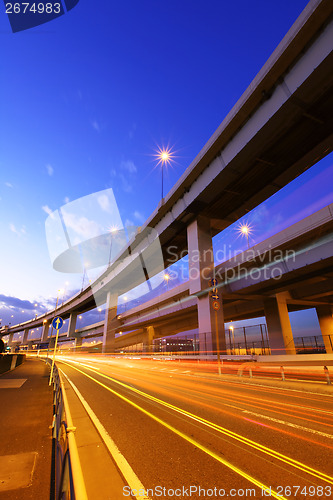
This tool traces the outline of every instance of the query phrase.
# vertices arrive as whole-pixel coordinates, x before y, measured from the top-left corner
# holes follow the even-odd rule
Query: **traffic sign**
[[[60,317],[55,317],[52,321],[52,326],[57,330],[58,330],[62,327],[64,322],[62,318]]]
[[[213,309],[217,311],[220,309],[220,303],[216,301],[213,301]]]
[[[219,298],[219,294],[216,292],[214,292],[211,296],[213,300],[218,300]]]
[[[209,283],[211,287],[216,287],[218,283],[217,279],[215,278],[214,278],[210,280]]]

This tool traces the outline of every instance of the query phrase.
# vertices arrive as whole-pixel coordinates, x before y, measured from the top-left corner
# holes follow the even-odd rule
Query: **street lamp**
[[[167,290],[168,290],[168,286],[170,278],[170,275],[167,273],[165,273],[163,277],[164,281],[165,281],[167,286]]]
[[[172,160],[174,156],[172,151],[171,148],[167,147],[166,148],[162,147],[162,148],[158,147],[156,157],[158,160],[157,166],[161,164],[162,183],[161,188],[161,197],[163,200],[164,196],[163,175],[164,165],[171,164],[171,160]]]
[[[111,232],[110,239],[110,248],[109,255],[108,266],[110,266],[112,254],[112,243],[113,235],[117,233],[118,231],[118,227],[116,226],[112,226],[109,230],[110,234]]]
[[[247,240],[247,244],[248,248],[250,248],[249,243],[249,235],[252,231],[252,227],[250,224],[246,223],[245,224],[241,224],[238,228],[238,232],[239,231],[241,235],[245,236]]]

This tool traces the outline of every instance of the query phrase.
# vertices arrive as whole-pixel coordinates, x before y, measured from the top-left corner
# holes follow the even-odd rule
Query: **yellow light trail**
[[[241,403],[246,406],[267,409],[272,412],[288,416],[300,415],[299,418],[308,422],[315,423],[320,419],[329,427],[333,427],[333,425],[325,421],[332,421],[332,411],[324,410],[308,406],[308,407],[295,404],[279,402],[275,402],[275,410],[272,406],[272,401],[267,399],[261,398],[259,403],[258,398],[243,394],[241,396],[237,396],[230,392],[226,391],[229,400],[237,403]],[[214,397],[218,396],[218,390],[210,390],[210,394]],[[200,390],[190,389],[194,392],[200,394]],[[321,415],[312,414],[311,411],[319,413]],[[197,388],[205,386],[197,384]],[[306,418],[310,416],[312,416],[316,419]],[[207,393],[207,389],[203,390]],[[299,411],[304,410],[306,411]]]
[[[157,403],[200,423],[219,432],[255,449],[315,477],[333,485],[333,477],[327,475],[300,462],[245,437],[209,421],[171,404],[128,385],[104,374],[95,372],[94,369],[87,368],[102,377],[125,388]],[[177,434],[180,435],[192,443],[194,443],[192,439],[153,415],[123,396],[81,370],[68,363],[64,362],[66,364],[102,386],[119,397],[125,400]],[[238,471],[237,473],[244,473],[237,468],[228,462],[224,461],[216,455],[214,457],[233,470]],[[195,442],[195,445],[201,449],[205,448],[205,452],[213,456],[211,452],[200,444]],[[255,484],[259,483],[253,477],[249,480]],[[276,498],[284,498],[277,495]]]
[[[262,490],[269,490],[269,487],[265,485],[248,474],[224,459],[195,440],[187,435],[138,405],[126,397],[120,394],[106,385],[79,369],[66,362],[61,361],[82,374],[110,392],[148,416],[182,438],[195,446],[202,451],[218,461],[244,478]],[[287,498],[282,496],[273,490],[270,490],[270,496],[278,499],[287,500]],[[105,376],[107,378],[114,381],[111,377]],[[119,383],[125,386],[126,384]]]

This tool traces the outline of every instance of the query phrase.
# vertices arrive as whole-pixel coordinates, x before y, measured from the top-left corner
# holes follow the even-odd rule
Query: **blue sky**
[[[19,300],[42,304],[53,304],[59,288],[66,288],[67,294],[81,286],[82,276],[67,275],[53,271],[47,248],[44,225],[49,212],[57,209],[67,202],[107,188],[113,189],[123,222],[141,225],[159,203],[161,188],[161,173],[153,158],[156,147],[169,144],[176,152],[176,161],[165,176],[165,193],[172,187],[236,102],[306,5],[306,0],[206,1],[128,1],[116,2],[80,0],[79,4],[69,13],[51,22],[24,32],[12,33],[2,2],[0,8],[1,74],[0,123],[0,226],[2,243],[0,249],[0,293],[3,306],[2,316],[7,320],[12,310],[24,309]],[[313,194],[313,207],[325,200],[332,200],[332,190],[321,191],[319,176],[332,175],[332,157],[323,161],[318,169],[307,173],[307,178],[291,187],[293,194],[302,186],[299,196],[301,214],[305,183]],[[291,207],[289,190],[266,205],[258,233],[271,233],[272,213],[281,228]],[[310,189],[312,178],[317,179]]]

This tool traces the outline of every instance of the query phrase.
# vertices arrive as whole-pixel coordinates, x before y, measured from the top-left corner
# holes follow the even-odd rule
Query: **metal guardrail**
[[[63,382],[60,374],[55,364],[52,378],[54,395],[53,408],[52,439],[52,464],[51,483],[50,500],[88,500],[75,438],[75,428],[73,424]],[[45,362],[50,364],[50,360],[46,357]]]
[[[331,364],[331,359],[329,362],[326,360],[314,360],[306,362],[303,360],[294,360],[289,362],[281,360],[278,362],[260,362],[260,360],[253,359],[252,363],[247,362],[242,364],[238,369],[237,374],[240,378],[247,369],[250,378],[254,378],[254,373],[258,370],[259,372],[268,368],[270,369],[270,375],[277,375],[280,380],[285,381],[287,380],[287,376],[286,369],[291,368],[300,368],[303,366],[313,367],[320,366],[323,370],[322,374],[324,375],[327,385],[331,385],[331,378],[328,367],[327,365]],[[291,382],[294,378],[295,373],[289,371],[288,378]],[[310,379],[315,378],[314,375],[321,377],[319,372],[310,376]],[[281,356],[281,358],[285,358],[287,356]],[[300,354],[296,357],[300,358]],[[260,373],[260,377],[264,374]],[[303,380],[307,380],[305,376]],[[318,381],[317,379],[311,381]]]

